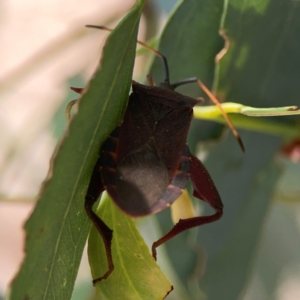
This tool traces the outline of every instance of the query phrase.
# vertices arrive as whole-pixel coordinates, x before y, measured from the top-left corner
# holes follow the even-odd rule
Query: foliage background
[[[278,155],[278,151],[285,138],[247,131],[239,131],[246,146],[246,154],[242,154],[233,139],[225,133],[220,137],[218,142],[203,146],[202,153],[207,153],[205,162],[222,196],[225,206],[225,216],[220,222],[183,234],[166,245],[170,262],[177,271],[183,289],[194,296],[200,287],[211,299],[254,299],[297,299],[299,295],[299,247],[298,243],[299,231],[299,165],[291,163]],[[2,56],[1,138],[3,142],[1,149],[1,225],[6,252],[0,255],[3,262],[13,261],[16,270],[17,255],[21,252],[22,246],[13,244],[17,234],[7,232],[6,228],[16,224],[18,211],[28,211],[31,201],[47,171],[48,161],[57,140],[61,135],[65,127],[63,112],[65,105],[74,95],[65,98],[69,85],[82,86],[90,76],[98,61],[100,48],[98,37],[106,34],[99,32],[90,32],[83,29],[85,23],[100,23],[114,27],[114,21],[133,5],[129,1],[122,10],[119,1],[107,1],[105,9],[93,2],[85,14],[76,4],[45,7],[38,7],[36,3],[26,8],[7,4],[3,34],[1,38],[8,50]],[[299,43],[297,37],[300,26],[296,16],[300,6],[298,2],[266,1],[260,2],[216,1],[212,4],[208,1],[183,1],[165,29],[160,46],[162,52],[169,58],[172,81],[196,75],[208,85],[215,88],[217,95],[224,99],[259,106],[299,104],[298,72],[299,68]],[[195,120],[189,139],[191,147],[195,150],[199,140],[212,139],[220,134],[221,126]],[[83,267],[88,272],[78,277],[73,298],[83,299],[82,295],[91,293],[89,270]],[[228,53],[216,68],[213,57],[223,48],[223,40],[217,35],[220,26],[225,30],[231,42]],[[149,5],[142,29],[142,41],[153,34],[150,29],[159,27]],[[157,217],[164,233],[171,225],[168,210]],[[32,14],[36,10],[39,22],[17,17],[26,9]],[[161,66],[156,61],[151,71],[158,83]],[[180,91],[195,96],[199,95],[198,88],[188,86]],[[295,118],[283,118],[275,121],[295,126]],[[149,241],[155,233],[150,232],[148,223],[141,223],[142,231],[146,227]],[[2,275],[2,290],[8,279]],[[29,36],[37,37],[28,43]],[[20,39],[12,39],[18,32]],[[32,55],[33,49],[43,49],[38,51]],[[64,19],[71,14],[73,19]]]

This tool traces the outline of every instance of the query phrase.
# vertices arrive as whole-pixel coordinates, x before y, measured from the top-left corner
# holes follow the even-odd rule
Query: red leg
[[[194,191],[193,195],[198,198],[206,202],[211,206],[217,211],[222,210],[223,206],[221,199],[212,179],[210,175],[204,166],[198,158],[191,153],[191,171],[190,178],[192,182],[194,187]]]
[[[156,261],[156,248],[180,233],[191,228],[210,223],[220,219],[223,213],[223,205],[218,192],[208,172],[204,166],[199,160],[198,158],[191,154],[191,163],[190,178],[193,184],[194,188],[194,196],[206,202],[215,209],[216,213],[210,216],[205,216],[197,217],[186,219],[182,219],[164,236],[157,241],[152,245],[152,255]]]
[[[83,88],[71,87],[70,88],[70,89],[79,94],[83,94],[82,93],[84,89]]]
[[[102,183],[101,175],[100,170],[100,159],[99,159],[94,169],[85,199],[85,208],[88,215],[100,234],[103,240],[105,246],[108,264],[108,271],[101,277],[94,279],[93,282],[94,286],[98,281],[100,281],[107,278],[111,274],[114,269],[111,250],[112,235],[113,231],[94,213],[93,209],[93,205],[97,200],[100,194],[104,191],[104,187]]]

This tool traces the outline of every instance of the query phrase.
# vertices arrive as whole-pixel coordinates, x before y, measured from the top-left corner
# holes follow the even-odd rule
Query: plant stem
[[[266,120],[265,118],[261,119],[254,119],[248,116],[241,115],[241,111],[246,107],[242,105],[235,103],[227,103],[222,105],[227,113],[235,113],[229,117],[237,128],[260,132],[291,139],[300,137],[300,132],[299,128],[292,124],[288,124],[279,122]],[[194,118],[214,121],[222,124],[226,124],[226,122],[219,110],[219,109],[214,106],[210,106],[202,107],[194,107]],[[274,111],[282,111],[284,108],[275,108]],[[261,109],[257,109],[257,111],[261,111]],[[291,112],[291,114],[295,114],[295,112]]]

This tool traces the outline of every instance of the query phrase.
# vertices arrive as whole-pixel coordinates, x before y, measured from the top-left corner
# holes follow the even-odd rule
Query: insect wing
[[[184,96],[172,91],[167,91],[161,95],[162,89],[135,84],[128,105],[120,130],[115,164],[113,168],[103,168],[102,173],[104,184],[117,205],[126,213],[133,216],[142,216],[155,213],[169,206],[179,195],[188,178],[188,174],[177,174],[182,162],[181,158],[185,148],[186,138],[192,116],[192,106],[196,104],[196,100],[186,97],[192,103],[187,103]],[[172,185],[173,177],[180,178],[181,182],[176,186]],[[179,100],[174,102],[173,96]],[[138,86],[138,92],[136,92],[135,86]],[[159,89],[160,95],[156,94]]]

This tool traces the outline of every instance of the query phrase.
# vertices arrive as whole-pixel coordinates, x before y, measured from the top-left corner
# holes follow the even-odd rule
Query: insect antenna
[[[246,152],[242,141],[238,133],[228,115],[216,97],[198,78],[194,77],[185,79],[170,85],[169,69],[166,57],[161,53],[143,42],[138,40],[137,43],[143,47],[147,49],[162,59],[165,75],[165,79],[163,84],[163,87],[173,90],[177,87],[185,84],[197,82],[199,86],[219,109],[228,124],[239,144],[243,152]],[[87,28],[92,28],[99,29],[111,32],[113,30],[105,26],[91,25],[86,25]]]
[[[219,109],[223,116],[227,122],[233,134],[237,140],[239,144],[242,151],[245,152],[245,148],[239,134],[235,128],[231,120],[226,112],[222,106],[219,101],[213,93],[212,93],[198,78],[197,83],[199,86],[206,94],[211,100]]]
[[[162,60],[163,65],[165,74],[164,86],[171,88],[173,87],[170,83],[169,69],[166,57],[162,54],[146,44],[144,42],[137,40],[137,43],[143,47],[147,49],[153,53],[157,56],[161,58]],[[99,29],[111,32],[113,30],[105,26],[91,25],[86,25],[87,28],[92,28]]]

